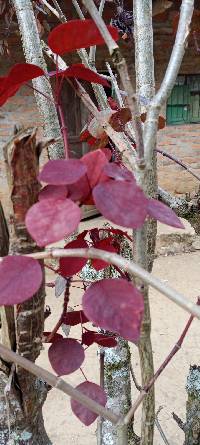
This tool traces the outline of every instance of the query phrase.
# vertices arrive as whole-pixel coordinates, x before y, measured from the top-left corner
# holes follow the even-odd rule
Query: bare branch
[[[168,153],[165,151],[160,149],[156,149],[157,152],[163,155],[163,156],[168,158],[172,160],[176,163],[182,167],[197,179],[200,181],[200,175],[196,174],[193,169],[191,169],[189,165],[185,164],[182,160],[178,159],[175,155]]]
[[[38,377],[42,378],[46,382],[51,386],[63,392],[74,399],[82,404],[95,413],[104,417],[110,421],[115,424],[120,420],[120,417],[113,413],[85,395],[69,384],[62,379],[58,377],[41,367],[23,357],[0,344],[0,353],[5,361],[14,363]]]
[[[152,102],[151,105],[153,108],[160,107],[164,105],[171,92],[176,80],[186,50],[187,44],[188,39],[190,31],[190,25],[194,9],[194,0],[183,0],[182,3],[178,28],[175,42],[169,63],[163,81],[159,90]]]
[[[164,283],[154,276],[132,261],[127,260],[120,255],[98,249],[91,248],[87,249],[72,249],[50,248],[48,250],[27,255],[33,258],[38,259],[56,258],[65,257],[71,257],[73,258],[82,257],[90,259],[101,259],[110,264],[112,264],[127,272],[140,278],[144,282],[152,287],[157,290],[179,306],[194,316],[200,319],[200,308],[195,304],[190,301],[183,295]],[[3,257],[0,260],[2,262]]]
[[[195,317],[191,316],[190,317],[180,337],[175,345],[172,349],[171,351],[164,361],[158,369],[151,380],[145,385],[140,394],[127,414],[124,418],[124,423],[127,424],[130,422],[134,415],[136,411],[148,393],[149,391],[153,386],[158,378],[167,366],[174,356],[180,349],[187,334],[192,322],[194,318]],[[197,305],[198,304],[199,305],[200,300],[198,299]]]
[[[123,87],[127,94],[127,102],[131,112],[132,118],[132,124],[134,129],[135,135],[135,139],[137,147],[138,163],[138,167],[142,169],[144,168],[144,151],[143,134],[141,121],[137,101],[130,77],[128,71],[127,65],[125,60],[122,56],[118,46],[112,37],[105,23],[99,13],[93,1],[94,0],[83,0],[83,3],[89,12],[91,16],[96,24],[101,34],[104,39],[114,63],[116,66],[120,75]]]
[[[160,406],[155,416],[155,424],[163,440],[166,445],[170,445],[170,444],[166,436],[158,419],[158,416],[160,412],[163,408],[164,407]]]

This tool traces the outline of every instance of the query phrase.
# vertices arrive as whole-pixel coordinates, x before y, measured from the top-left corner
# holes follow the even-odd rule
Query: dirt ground
[[[159,418],[170,445],[182,445],[184,440],[183,434],[172,418],[172,410],[184,420],[185,414],[186,393],[185,389],[186,379],[190,364],[200,363],[199,339],[200,335],[200,324],[196,319],[192,325],[182,348],[174,358],[156,384],[156,409],[163,405]],[[97,445],[95,436],[96,424],[86,429],[71,412],[69,399],[62,393],[53,389],[49,394],[44,407],[44,414],[46,429],[54,445],[65,445],[69,443],[73,445]],[[156,291],[151,290],[152,335],[155,369],[160,365],[176,342],[183,329],[189,315]],[[153,273],[165,282],[170,284],[179,291],[192,300],[196,301],[196,296],[200,294],[200,252],[191,253],[165,257],[159,257],[155,262]],[[98,383],[98,369],[97,348],[92,346],[88,349],[83,369],[88,379]],[[54,295],[54,290],[50,289],[46,300],[52,310],[52,315],[46,320],[46,331],[54,326],[60,314],[62,302],[62,298],[56,299]],[[138,354],[136,346],[131,346],[133,366],[139,381],[140,375]],[[79,370],[66,378],[69,383],[76,385],[84,380]],[[46,345],[38,361],[46,369],[51,369],[48,360]],[[72,306],[80,304],[81,289],[74,289],[70,304]],[[135,415],[135,431],[140,434],[140,409]],[[164,445],[159,433],[155,429],[155,445]],[[70,335],[80,339],[80,330],[74,327]],[[133,385],[132,392],[133,400],[137,397],[137,392]],[[53,281],[51,271],[48,275],[49,281]]]

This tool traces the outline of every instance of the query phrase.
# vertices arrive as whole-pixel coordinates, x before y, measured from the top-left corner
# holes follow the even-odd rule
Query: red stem
[[[63,107],[59,104],[58,103],[57,108],[60,116],[61,124],[61,130],[63,137],[64,142],[65,156],[66,159],[69,159],[69,152],[68,135],[68,130],[65,121],[64,114],[62,108]]]
[[[170,353],[161,365],[152,378],[142,389],[140,394],[127,414],[124,418],[124,424],[128,424],[134,415],[138,407],[139,407],[146,395],[154,384],[155,382],[171,360],[181,347],[184,340],[189,329],[194,318],[195,317],[191,315],[180,337],[175,345],[172,349]],[[197,305],[200,305],[200,298],[198,297]]]
[[[172,160],[176,163],[182,167],[191,174],[197,179],[200,181],[200,176],[193,171],[190,167],[181,160],[180,160],[175,156],[164,151],[160,149],[156,149],[157,152],[163,155],[163,156],[168,158]]]
[[[51,341],[54,336],[55,335],[62,324],[63,323],[63,319],[67,312],[68,303],[69,301],[69,297],[70,293],[69,293],[71,281],[69,279],[67,284],[64,296],[64,300],[62,313],[59,320],[58,321],[56,325],[50,334],[45,341],[47,343]]]

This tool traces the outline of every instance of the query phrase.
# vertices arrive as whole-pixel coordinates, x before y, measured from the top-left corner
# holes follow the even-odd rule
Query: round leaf
[[[99,184],[93,189],[93,197],[97,208],[105,218],[116,224],[129,228],[138,228],[142,226],[147,215],[147,200],[142,190],[136,185],[135,181],[130,182],[118,180],[109,180]]]
[[[61,258],[60,261],[60,265],[59,270],[61,275],[65,277],[70,277],[77,273],[84,267],[87,262],[87,258],[72,258],[68,257],[66,258]],[[87,242],[83,239],[81,238],[72,241],[65,246],[65,249],[74,248],[87,248],[88,246]]]
[[[56,186],[54,185],[46,185],[40,192],[38,198],[39,201],[41,201],[44,199],[53,199],[51,198],[58,199],[65,199],[67,196],[68,191],[65,185]]]
[[[117,252],[117,248],[113,245],[113,239],[111,238],[106,238],[101,240],[100,240],[93,244],[93,247],[97,249],[105,250],[106,251],[115,253]],[[92,267],[96,270],[98,271],[103,269],[109,266],[109,263],[99,259],[92,259]]]
[[[81,158],[81,162],[86,166],[87,170],[87,175],[89,182],[91,188],[93,188],[98,182],[102,174],[102,171],[106,164],[108,164],[108,160],[102,150],[99,149],[92,152],[88,153]]]
[[[73,233],[77,228],[81,218],[81,212],[78,206],[69,199],[63,200],[49,199],[45,199],[33,205],[29,210],[26,215],[25,223],[28,231],[32,237],[36,242],[40,246],[45,246],[60,240],[69,235]]]
[[[118,333],[121,336],[125,339],[136,343],[139,339],[140,329],[144,307],[142,294],[129,282],[123,279],[105,279],[91,285],[86,291],[83,297],[83,309],[85,314],[91,322],[103,329]]]
[[[46,163],[43,168],[38,177],[39,180],[53,185],[63,185],[72,184],[78,181],[86,172],[86,167],[82,164],[80,160],[76,159],[71,159],[69,160],[51,160]]]
[[[63,375],[67,375],[71,373],[80,368],[84,360],[85,356],[84,350],[81,344],[75,339],[68,338],[66,339],[59,339],[53,342],[49,349],[48,354],[51,365],[54,370],[59,376]]]
[[[76,389],[80,391],[83,394],[87,396],[91,399],[94,400],[101,405],[105,407],[107,399],[105,392],[100,386],[93,383],[89,381],[85,381],[77,386]],[[71,400],[71,407],[73,412],[79,419],[84,425],[88,426],[92,424],[96,419],[99,416],[95,413],[94,413],[87,408],[79,402],[72,399]]]
[[[43,276],[41,268],[39,262],[31,258],[19,255],[20,256],[8,256],[1,259],[0,264],[0,305],[12,305],[24,302],[33,296],[38,290],[42,282]]]

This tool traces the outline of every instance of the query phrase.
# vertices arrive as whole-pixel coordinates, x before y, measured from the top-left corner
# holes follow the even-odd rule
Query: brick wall
[[[200,124],[189,125],[168,126],[158,133],[158,148],[172,154],[190,166],[194,171],[200,175]],[[199,186],[199,182],[180,166],[169,159],[158,154],[158,178],[160,186],[171,192],[178,194],[183,194],[198,190]]]
[[[2,163],[2,148],[6,141],[13,133],[14,124],[22,124],[26,126],[39,126],[39,135],[42,135],[42,124],[37,110],[34,96],[31,90],[24,87],[0,109],[0,178],[3,174]],[[158,147],[169,152],[174,154],[181,159],[186,162],[196,171],[200,173],[200,123],[199,125],[175,126],[169,126],[159,132],[158,141]],[[172,46],[174,42],[174,36],[172,28],[172,22],[178,8],[175,1],[172,9],[163,17],[163,21],[159,18],[154,20],[154,37],[155,59],[156,84],[158,88],[163,77],[171,52]],[[173,193],[182,194],[198,188],[198,181],[173,162],[159,155],[158,158],[158,175],[160,185]],[[0,76],[4,75],[13,63],[24,61],[21,45],[20,38],[17,34],[13,34],[10,38],[11,59],[5,60],[0,69]],[[186,74],[192,74],[199,73],[199,67],[200,55],[195,51],[194,42],[190,40],[181,69],[181,73]],[[124,55],[127,59],[129,66],[133,66],[134,54],[134,43],[121,41],[120,45]],[[105,47],[101,47],[98,51],[97,63],[98,69],[105,70],[105,61],[108,57],[108,53]],[[66,57],[66,63],[72,63],[72,54]],[[70,18],[71,6],[68,6],[67,14],[69,19]],[[111,13],[110,5],[106,12]],[[52,17],[52,26],[55,26],[54,20]],[[69,4],[63,1],[64,6]],[[131,73],[133,79],[134,81],[134,73]],[[79,61],[79,59],[73,59],[74,60]]]

